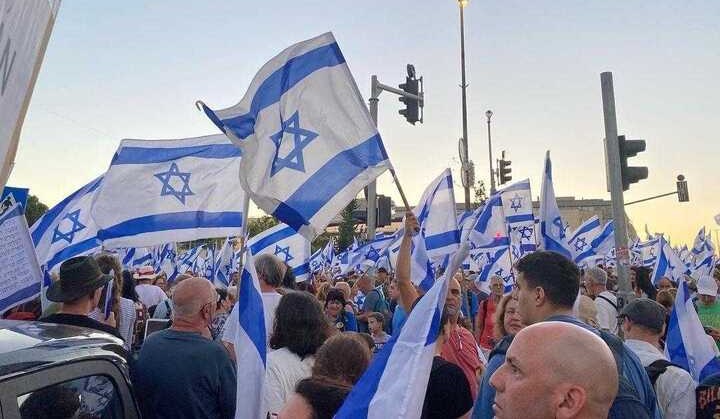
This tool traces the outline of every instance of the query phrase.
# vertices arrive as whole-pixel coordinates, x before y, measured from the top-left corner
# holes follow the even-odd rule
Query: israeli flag
[[[326,265],[323,254],[324,248],[321,248],[314,252],[311,256],[309,260],[309,265],[311,273],[316,273],[322,271]]]
[[[143,248],[135,248],[132,253],[133,257],[130,266],[134,268],[145,266],[154,266],[155,262],[153,252],[153,248],[141,247]]]
[[[572,260],[572,252],[567,240],[566,227],[562,219],[555,197],[552,179],[552,164],[550,158],[550,152],[547,150],[546,155],[540,202],[540,246],[545,250],[553,251],[562,255]]]
[[[421,232],[424,239],[427,255],[431,258],[438,258],[457,251],[460,241],[460,233],[458,227],[455,206],[454,192],[452,175],[449,168],[443,171],[425,190],[419,202],[413,211],[420,225]]]
[[[334,245],[332,241],[328,241],[328,242],[323,250],[322,255],[324,259],[325,264],[327,265],[331,265],[335,256],[335,250]]]
[[[613,221],[608,221],[603,227],[589,243],[589,248],[575,257],[575,261],[577,264],[581,264],[589,259],[603,257],[615,247],[614,226]]]
[[[600,221],[597,215],[593,215],[579,226],[572,234],[569,239],[568,243],[573,251],[573,257],[576,258],[590,248],[590,244],[593,238],[594,238],[601,232],[602,226]]]
[[[97,238],[97,226],[91,216],[91,208],[93,200],[103,180],[102,175],[67,197],[48,211],[34,223],[30,230],[38,261],[45,271],[52,271],[64,261],[72,257],[90,254],[100,249],[101,245]]]
[[[689,268],[691,277],[698,279],[703,276],[712,276],[713,271],[716,263],[715,264],[716,259],[715,255],[709,255],[702,260],[697,263],[693,263]]]
[[[161,246],[158,246],[157,251],[156,263],[155,268],[155,272],[158,273],[162,271],[169,275],[173,272],[176,258],[177,254],[176,245],[175,243],[167,243]]]
[[[394,241],[394,236],[383,236],[365,244],[352,251],[351,258],[349,264],[352,267],[365,264],[374,266],[387,249]]]
[[[696,265],[701,263],[705,261],[708,257],[714,255],[715,251],[713,244],[709,235],[706,235],[705,228],[706,227],[702,227],[695,239],[691,252],[694,257],[693,261]]]
[[[173,282],[179,274],[183,274],[189,271],[194,271],[194,267],[196,266],[196,262],[204,248],[204,244],[199,246],[195,247],[188,250],[178,257],[176,262],[174,271],[168,277],[168,282]]]
[[[508,231],[509,243],[512,258],[516,260],[527,254],[537,250],[534,219],[532,203],[532,198],[529,179],[524,180],[510,185],[503,189],[498,191],[502,204]]]
[[[327,225],[357,194],[361,189],[391,166],[386,151],[338,45],[331,32],[291,46],[265,64],[253,79],[243,99],[236,105],[226,109],[214,111],[203,105],[206,115],[242,150],[245,157],[240,164],[240,182],[258,207],[277,218],[310,240],[324,231]]]
[[[281,223],[251,238],[248,243],[248,247],[253,256],[257,256],[261,254],[269,254],[277,256],[280,260],[288,265],[293,271],[297,282],[303,282],[310,278],[310,269],[309,260],[311,253],[311,249],[310,242],[304,237],[299,234],[292,228],[285,224]]]
[[[173,241],[188,241],[196,239],[237,235],[241,234],[245,196],[237,179],[240,162],[240,150],[228,142],[222,134],[202,137],[173,140],[123,140],[113,159],[93,205],[92,214],[100,229],[98,236],[106,247],[124,247],[147,246]]]
[[[641,259],[641,266],[648,267],[654,266],[657,259],[658,251],[658,244],[660,241],[660,239],[654,239],[649,241],[638,243],[637,250],[639,251]]]
[[[690,274],[690,272],[677,254],[668,243],[663,236],[661,236],[656,246],[657,254],[651,278],[652,283],[656,286],[663,277],[666,277],[678,283],[682,279],[684,275]]]
[[[453,257],[446,272],[419,301],[409,314],[406,322],[399,334],[394,334],[374,358],[371,364],[349,394],[334,418],[338,419],[351,418],[419,418],[421,414],[437,340],[440,333],[439,324],[447,293],[449,280],[457,270],[467,254],[468,247],[465,243]]]
[[[708,339],[696,311],[685,279],[680,276],[676,297],[667,328],[667,333],[665,353],[669,360],[673,363],[680,366],[689,372],[697,383],[714,374],[720,373],[720,361],[715,355],[714,343]]]
[[[473,211],[466,211],[458,216],[458,228],[460,232],[461,237],[460,242],[463,243],[468,241],[469,235],[479,215],[483,211],[484,206],[480,206]]]
[[[266,335],[263,304],[258,276],[255,270],[253,256],[248,252],[238,286],[238,300],[231,316],[227,321],[239,322],[234,339],[234,346],[237,369],[239,373],[237,377],[235,419],[257,418],[265,418],[267,412],[264,406],[264,394],[266,367]]]
[[[512,261],[508,246],[499,246],[501,247],[473,249],[473,259],[478,267],[478,274],[475,280],[476,287],[487,294],[491,294],[490,285],[490,280],[496,276],[502,278],[503,282],[504,292],[506,294],[512,291],[515,280],[515,276],[512,267]]]
[[[489,198],[469,234],[469,240],[476,248],[493,248],[503,246],[507,247],[511,244],[508,235],[508,229],[503,209],[503,204],[500,195],[496,194]]]
[[[215,264],[215,271],[213,275],[214,284],[222,288],[227,288],[230,283],[232,273],[237,270],[236,265],[238,261],[235,255],[234,246],[234,241],[229,236],[225,241],[222,247],[218,253],[217,260]]]

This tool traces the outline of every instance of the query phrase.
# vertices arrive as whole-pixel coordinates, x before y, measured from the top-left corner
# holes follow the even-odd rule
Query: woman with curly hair
[[[354,313],[347,310],[345,296],[341,289],[331,288],[328,292],[326,297],[324,306],[325,314],[331,324],[337,330],[341,332],[350,331],[357,331],[357,322]]]
[[[119,260],[115,255],[108,253],[100,253],[95,258],[101,270],[105,274],[113,274],[112,288],[110,305],[111,309],[110,317],[106,318],[104,312],[106,293],[102,292],[98,307],[89,314],[90,318],[106,323],[114,320],[115,326],[125,342],[124,347],[129,350],[133,346],[135,324],[137,317],[135,304],[132,300],[122,297],[123,289],[123,271]]]
[[[311,370],[314,363],[314,354],[322,345],[330,334],[331,330],[322,308],[316,299],[310,294],[303,292],[291,291],[282,296],[276,309],[272,333],[270,338],[269,345],[272,350],[267,356],[265,396],[265,403],[270,413],[274,414],[280,411],[298,382],[303,379],[311,376]]]

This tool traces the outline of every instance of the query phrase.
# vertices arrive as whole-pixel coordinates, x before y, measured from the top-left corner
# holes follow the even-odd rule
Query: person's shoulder
[[[446,377],[451,381],[453,381],[455,377],[460,377],[465,378],[465,375],[461,368],[455,364],[444,359],[441,357],[437,356],[433,358],[432,370],[435,374],[440,375]]]

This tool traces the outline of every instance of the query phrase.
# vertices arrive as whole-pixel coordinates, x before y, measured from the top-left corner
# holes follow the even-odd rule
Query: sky
[[[26,187],[50,207],[103,172],[122,138],[169,139],[219,133],[193,105],[198,98],[217,110],[238,103],[258,69],[278,52],[295,43],[332,30],[366,101],[369,94],[371,74],[388,86],[404,82],[406,64],[412,63],[425,82],[425,123],[411,126],[397,113],[401,105],[395,96],[383,92],[379,102],[379,130],[411,205],[416,203],[427,183],[451,166],[456,180],[456,201],[463,201],[456,144],[462,134],[460,91],[460,44],[458,3],[454,0],[274,1],[167,0],[110,2],[90,0],[63,0],[24,125],[15,166],[8,185]],[[561,0],[488,2],[471,0],[465,10],[469,154],[476,166],[476,178],[489,182],[485,110],[493,109],[492,132],[494,158],[504,149],[512,162],[513,180],[530,178],[534,197],[539,195],[544,152],[551,150],[555,195],[607,199],[602,139],[604,131],[599,73],[613,71],[619,132],[632,139],[645,138],[648,150],[631,161],[649,168],[649,177],[625,192],[625,202],[674,191],[676,175],[686,175],[691,202],[681,203],[673,196],[627,207],[628,214],[639,232],[647,225],[652,232],[665,232],[673,243],[690,243],[701,226],[718,229],[712,217],[720,211],[718,116],[720,112],[720,1],[594,1]],[[378,179],[378,192],[401,202],[388,173]]]

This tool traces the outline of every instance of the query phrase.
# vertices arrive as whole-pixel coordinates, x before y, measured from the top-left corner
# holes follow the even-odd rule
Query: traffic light
[[[687,183],[683,175],[678,175],[676,183],[677,187],[678,202],[689,202],[689,195]]]
[[[511,171],[512,171],[511,167],[511,160],[505,160],[503,155],[503,159],[498,160],[498,177],[500,185],[504,184],[512,180]]]
[[[618,139],[620,157],[622,184],[623,182],[623,191],[628,190],[630,185],[648,177],[648,167],[642,167],[628,166],[628,158],[635,156],[646,149],[646,142],[643,140],[626,140],[624,135],[620,135]]]
[[[413,125],[420,120],[419,111],[419,100],[402,96],[398,99],[405,104],[405,109],[399,110],[399,113],[404,116],[407,121]],[[408,93],[415,95],[419,95],[419,80],[413,76],[407,75],[405,84],[400,84],[399,88]]]

